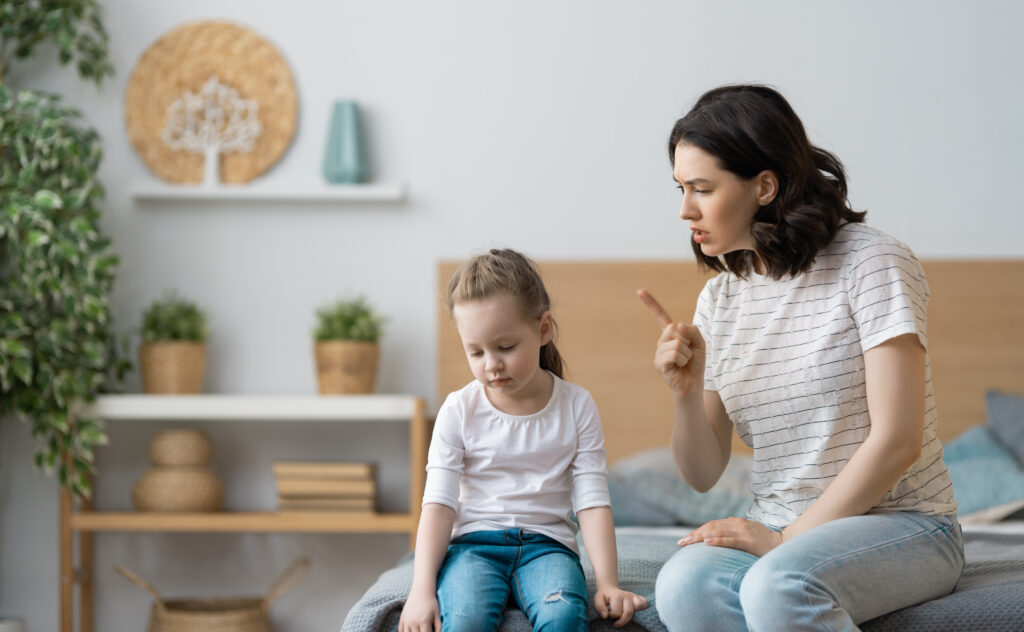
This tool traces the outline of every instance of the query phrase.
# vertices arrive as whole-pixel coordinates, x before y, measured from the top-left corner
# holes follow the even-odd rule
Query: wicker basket
[[[379,353],[379,345],[373,342],[351,341],[324,341],[315,343],[314,350],[317,371],[319,392],[323,395],[342,394],[366,394],[374,392]]]
[[[205,367],[205,343],[186,341],[165,341],[144,344],[139,348],[141,375],[144,392],[148,394],[199,394],[202,390],[202,384]]]
[[[208,436],[204,431],[196,429],[170,429],[156,432],[149,444],[148,453],[150,462],[156,466],[172,466],[176,467],[187,466],[202,466],[209,465],[212,459],[213,451],[213,446]]]
[[[306,558],[301,558],[288,567],[273,583],[264,596],[240,598],[199,598],[164,600],[152,585],[135,574],[121,566],[115,566],[116,571],[151,594],[154,598],[147,632],[274,632],[267,613],[273,602],[293,587],[308,571],[311,562]]]
[[[147,512],[202,512],[219,511],[223,504],[223,486],[210,467],[152,467],[146,469],[140,478],[134,485],[131,493],[132,503],[136,511]]]

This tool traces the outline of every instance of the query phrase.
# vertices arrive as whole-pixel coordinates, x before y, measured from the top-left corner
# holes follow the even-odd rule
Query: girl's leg
[[[482,632],[496,630],[501,621],[509,595],[511,574],[515,564],[516,548],[503,545],[504,531],[472,533],[455,539],[449,547],[438,575],[438,596],[443,632]]]
[[[833,521],[799,535],[768,553],[750,568],[740,586],[740,602],[750,630],[857,630],[857,624],[898,609],[946,595],[952,591],[963,570],[964,560],[959,524],[953,518],[921,515],[909,512],[890,512],[851,517]]]
[[[654,603],[650,605],[657,608],[659,616],[670,632],[685,630],[702,631],[739,631],[747,629],[740,603],[739,590],[745,574],[758,558],[751,554],[734,549],[708,546],[701,542],[683,547],[664,564],[656,580]]]
[[[525,534],[519,566],[513,573],[512,594],[518,606],[528,618],[534,632],[587,632],[588,594],[585,577],[577,554],[548,537],[532,534]]]

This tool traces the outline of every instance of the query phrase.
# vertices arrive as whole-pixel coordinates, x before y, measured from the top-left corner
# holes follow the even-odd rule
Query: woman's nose
[[[684,196],[680,206],[679,213],[680,218],[684,220],[691,220],[696,219],[700,216],[695,204],[693,204],[691,196],[683,194]]]

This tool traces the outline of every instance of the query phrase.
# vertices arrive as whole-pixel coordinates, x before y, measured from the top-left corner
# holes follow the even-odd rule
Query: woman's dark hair
[[[476,256],[458,268],[449,281],[447,293],[447,303],[449,315],[453,314],[454,306],[461,302],[482,300],[503,294],[510,296],[517,302],[522,318],[531,321],[537,320],[547,311],[551,310],[551,302],[540,275],[532,261],[517,251],[509,249],[493,249],[486,253]],[[553,339],[542,346],[540,352],[540,367],[564,379],[563,370],[563,361]],[[552,317],[552,325],[557,329],[557,325]]]
[[[855,212],[849,205],[844,168],[836,156],[810,143],[801,121],[784,97],[772,88],[760,85],[731,85],[713,89],[702,95],[690,111],[675,123],[668,144],[669,157],[674,166],[675,148],[681,143],[694,146],[716,158],[721,168],[748,180],[769,169],[778,177],[778,191],[772,202],[760,208],[754,216],[751,229],[757,255],[765,265],[767,275],[777,279],[806,271],[822,248],[829,245],[843,222],[862,222],[867,212]],[[729,252],[721,258],[704,255],[696,241],[691,243],[699,265],[718,271],[728,270],[742,277],[747,275],[754,265],[750,251]]]

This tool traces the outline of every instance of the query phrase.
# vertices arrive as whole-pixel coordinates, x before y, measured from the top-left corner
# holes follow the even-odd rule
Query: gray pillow
[[[609,469],[609,487],[615,524],[620,526],[633,525],[659,526],[671,524],[700,525],[710,520],[735,516],[744,517],[754,498],[748,487],[752,460],[749,456],[733,455],[718,482],[707,493],[699,493],[683,481],[676,468],[669,448],[657,448],[623,459]]]
[[[1024,396],[991,390],[986,393],[987,425],[995,437],[1013,456],[1019,465],[1024,469]]]
[[[944,458],[952,480],[955,500],[958,504],[958,513],[962,520],[967,520],[971,515],[998,507],[1006,510],[990,516],[994,521],[1014,511],[1011,504],[1024,499],[1024,472],[1019,468],[1010,454],[994,438],[989,427],[978,425],[966,431],[944,447]]]

